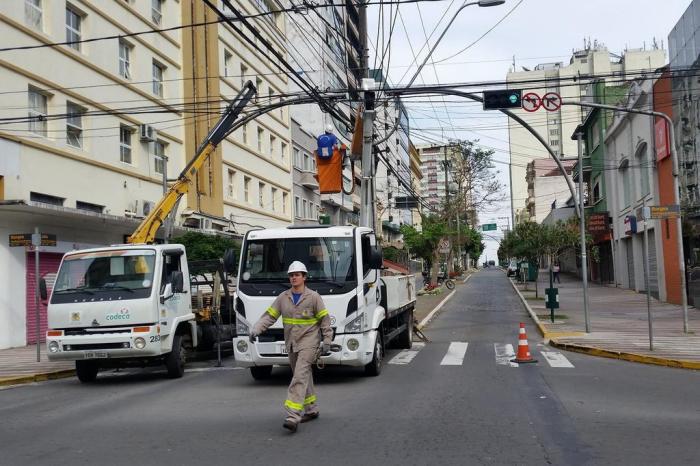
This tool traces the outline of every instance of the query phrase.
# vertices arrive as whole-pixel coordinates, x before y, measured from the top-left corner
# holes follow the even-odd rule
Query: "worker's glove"
[[[331,347],[330,343],[324,342],[322,342],[320,346],[321,354],[326,355],[330,353],[331,351]]]
[[[258,334],[256,332],[252,331],[251,331],[249,337],[249,341],[252,343],[254,343],[256,338],[257,338]]]

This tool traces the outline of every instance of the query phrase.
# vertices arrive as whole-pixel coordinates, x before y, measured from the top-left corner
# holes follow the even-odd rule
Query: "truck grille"
[[[63,350],[66,351],[93,350],[114,349],[126,349],[130,348],[130,342],[124,342],[122,343],[106,343],[84,344],[79,344],[63,345]]]
[[[85,329],[66,329],[63,333],[67,336],[81,336],[85,335],[106,334],[111,334],[130,333],[131,329],[127,328],[113,329],[103,328],[105,329],[97,329],[89,331]]]

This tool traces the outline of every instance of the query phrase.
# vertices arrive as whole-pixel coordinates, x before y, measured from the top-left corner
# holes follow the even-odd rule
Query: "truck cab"
[[[196,345],[195,316],[191,308],[188,266],[184,246],[175,244],[163,245],[122,245],[77,251],[66,254],[62,260],[48,304],[47,350],[49,360],[75,360],[78,378],[82,381],[94,381],[99,369],[135,365],[165,364],[171,377],[181,377],[184,369],[185,346]]]
[[[325,364],[365,366],[370,373],[380,371],[386,338],[392,338],[402,333],[410,339],[415,293],[412,299],[405,299],[405,308],[387,310],[386,297],[396,295],[385,290],[386,282],[380,272],[382,262],[381,251],[371,229],[351,226],[286,227],[247,232],[242,245],[235,304],[238,337],[234,341],[234,354],[238,365],[250,368],[254,378],[259,379],[269,376],[273,365],[288,365],[288,358],[285,349],[281,318],[252,344],[248,339],[250,329],[279,295],[290,287],[287,271],[289,264],[296,260],[303,262],[308,270],[306,286],[320,294],[329,312],[334,335],[333,343],[340,346],[341,350],[322,357]],[[392,334],[394,324],[390,329],[387,323],[390,317],[402,329]],[[413,291],[416,283],[413,276],[404,279],[413,279]],[[404,292],[410,288],[403,283]]]

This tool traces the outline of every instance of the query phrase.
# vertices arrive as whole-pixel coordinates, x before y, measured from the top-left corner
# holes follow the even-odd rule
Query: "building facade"
[[[603,45],[596,42],[574,52],[568,64],[560,62],[540,64],[532,70],[524,68],[521,72],[513,69],[507,74],[506,80],[509,88],[526,88],[528,92],[534,92],[540,96],[552,92],[559,94],[564,101],[582,101],[587,99],[589,90],[586,80],[580,81],[581,85],[576,85],[573,79],[580,76],[605,75],[616,76],[623,79],[627,76],[636,76],[640,71],[647,70],[652,71],[664,65],[665,61],[665,51],[658,49],[647,50],[639,49],[627,49],[622,56],[614,55]],[[522,212],[526,210],[527,188],[525,173],[527,163],[536,158],[549,158],[549,154],[529,132],[515,121],[509,119],[509,134],[511,197],[512,218],[517,222],[527,218]],[[559,110],[552,112],[545,111],[531,112],[515,109],[514,112],[538,132],[547,142],[555,154],[560,157],[575,157],[577,153],[577,145],[569,137],[585,117],[586,112],[577,106],[562,106]]]
[[[550,159],[536,159],[527,164],[526,177],[528,185],[528,197],[526,205],[530,221],[538,223],[542,223],[552,209],[552,205],[563,205],[566,200],[571,196],[565,179],[555,162]],[[571,161],[564,161],[563,164],[566,170],[567,174],[571,175],[572,168],[575,162]]]

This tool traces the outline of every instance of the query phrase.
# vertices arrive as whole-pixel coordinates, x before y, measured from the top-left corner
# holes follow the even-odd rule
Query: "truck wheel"
[[[407,327],[397,338],[396,346],[400,349],[409,349],[412,347],[413,337],[414,317],[413,310],[409,310],[411,311],[407,311],[406,321]]]
[[[365,366],[365,375],[370,376],[377,376],[381,373],[383,361],[384,351],[382,335],[380,329],[377,336],[374,347],[373,357],[371,362]]]
[[[272,370],[272,366],[254,366],[250,368],[251,376],[256,380],[264,380],[269,378],[271,374]]]
[[[75,363],[76,370],[76,374],[81,383],[90,383],[95,381],[99,370],[99,367],[96,361],[77,360]]]
[[[168,378],[181,378],[184,374],[184,369],[186,361],[186,351],[182,335],[176,335],[173,339],[172,351],[165,356],[165,364],[167,371]]]

